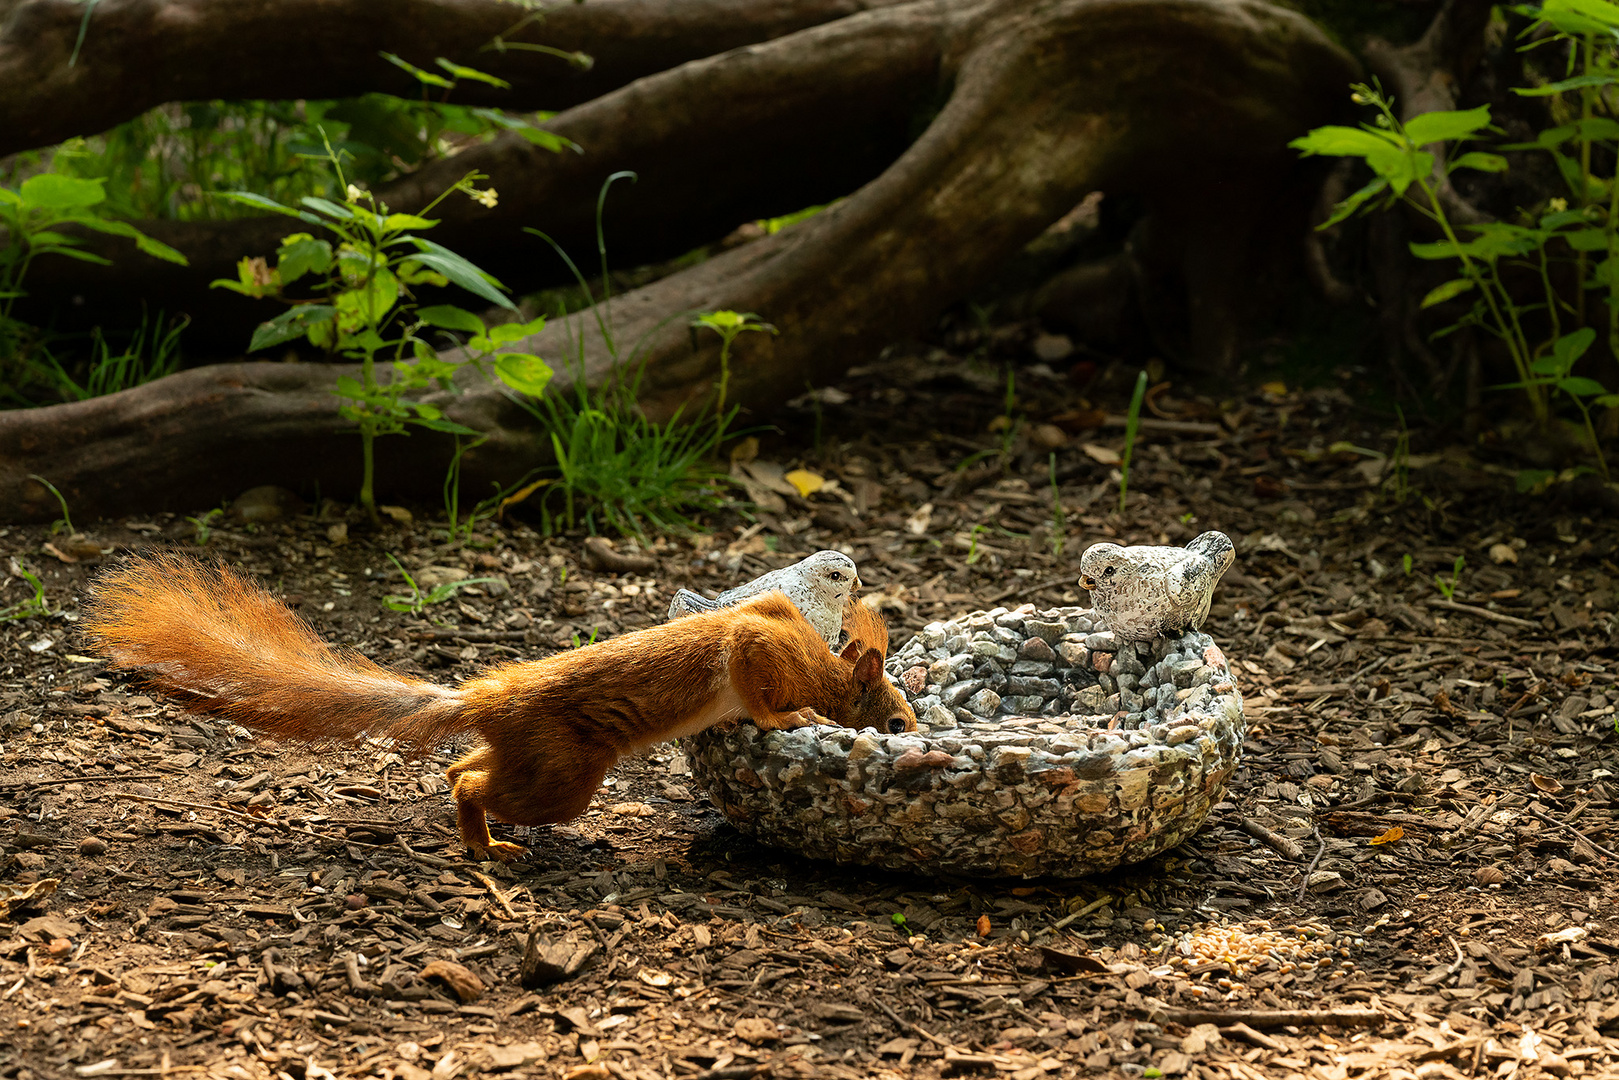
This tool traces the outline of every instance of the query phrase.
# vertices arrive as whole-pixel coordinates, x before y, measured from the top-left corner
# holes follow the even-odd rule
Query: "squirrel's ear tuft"
[[[854,664],[859,658],[861,648],[860,643],[856,640],[851,639],[845,647],[840,655],[840,659]]]
[[[856,680],[862,683],[873,683],[882,678],[882,657],[880,651],[876,649],[870,649],[861,654],[856,663],[854,674]]]

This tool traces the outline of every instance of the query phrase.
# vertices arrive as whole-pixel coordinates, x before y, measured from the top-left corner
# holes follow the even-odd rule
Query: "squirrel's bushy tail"
[[[303,620],[239,570],[203,564],[189,557],[167,554],[135,558],[100,577],[92,589],[81,626],[116,667],[136,670],[165,691],[185,701],[189,707],[277,737],[312,742],[350,742],[365,736],[387,737],[423,750],[469,727],[461,691],[393,673],[354,652],[330,646]]]

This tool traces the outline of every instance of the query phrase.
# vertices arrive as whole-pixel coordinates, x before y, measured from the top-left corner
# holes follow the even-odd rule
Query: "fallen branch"
[[[1241,828],[1251,836],[1259,840],[1291,861],[1300,861],[1304,854],[1303,848],[1295,841],[1271,830],[1255,819],[1246,817],[1241,820]]]
[[[1206,1023],[1221,1025],[1242,1024],[1254,1029],[1299,1026],[1370,1027],[1387,1017],[1375,1009],[1302,1010],[1232,1010],[1186,1009],[1155,1005],[1144,1008],[1144,1012],[1152,1022],[1171,1022],[1191,1026]]]
[[[1428,606],[1469,614],[1490,621],[1519,628],[1540,631],[1544,629],[1540,624],[1528,620],[1449,600],[1437,598],[1429,598],[1426,602]]]

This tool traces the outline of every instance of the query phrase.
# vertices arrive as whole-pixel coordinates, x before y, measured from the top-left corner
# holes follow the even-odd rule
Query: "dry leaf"
[[[739,464],[757,459],[760,447],[759,440],[754,436],[749,436],[736,444],[730,452],[730,461]]]
[[[1264,393],[1280,397],[1285,397],[1287,393],[1287,387],[1284,381],[1277,380],[1265,383],[1260,387]]]
[[[638,972],[638,979],[649,986],[660,987],[666,987],[674,983],[674,977],[666,972],[644,968]]]
[[[1499,884],[1505,881],[1505,875],[1503,871],[1493,866],[1479,868],[1473,872],[1472,876],[1478,884]]]
[[[1122,460],[1118,452],[1110,448],[1092,443],[1084,443],[1081,448],[1086,455],[1096,462],[1106,465],[1119,465]]]
[[[991,920],[987,914],[981,914],[976,921],[976,928],[979,937],[986,938],[991,934],[992,930]]]
[[[1404,831],[1402,827],[1395,826],[1380,835],[1370,839],[1369,844],[1374,846],[1392,843],[1404,837]]]
[[[825,478],[816,473],[800,469],[787,473],[784,478],[797,490],[800,495],[806,497],[822,489],[826,484]]]
[[[413,516],[409,510],[403,507],[392,505],[380,505],[376,508],[383,515],[401,524],[410,524],[413,520]]]
[[[1531,774],[1531,782],[1538,790],[1551,794],[1555,794],[1564,790],[1564,786],[1557,779],[1537,774]]]
[[[934,508],[932,503],[925,503],[912,514],[906,521],[906,528],[909,533],[916,536],[921,536],[927,533]]]

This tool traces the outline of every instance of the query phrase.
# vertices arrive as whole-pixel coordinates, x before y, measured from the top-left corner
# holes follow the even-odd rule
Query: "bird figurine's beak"
[[[1088,576],[1082,575],[1079,579],[1079,584],[1084,588],[1088,590],[1094,589],[1096,585],[1096,580]]]
[[[863,582],[857,575],[853,580],[851,588],[851,594],[860,590],[863,586]]]

